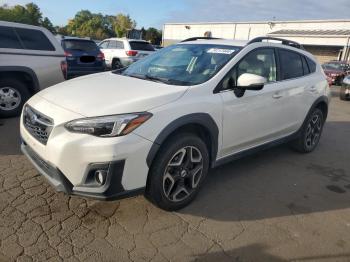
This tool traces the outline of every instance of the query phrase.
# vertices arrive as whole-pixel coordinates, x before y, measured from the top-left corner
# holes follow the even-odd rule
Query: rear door
[[[155,51],[154,47],[149,43],[145,41],[141,41],[131,40],[133,41],[129,41],[130,49],[130,50],[137,51],[137,53],[135,57],[136,58],[140,59],[147,56]]]
[[[288,98],[292,106],[292,107],[288,115],[288,120],[292,124],[291,128],[296,131],[302,123],[315,98],[318,92],[315,79],[315,74],[312,74],[305,57],[300,53],[287,49],[277,48],[278,52],[280,68],[280,81],[283,85],[283,97]]]

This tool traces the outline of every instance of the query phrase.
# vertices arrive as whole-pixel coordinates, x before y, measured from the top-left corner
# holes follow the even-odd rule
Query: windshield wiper
[[[158,77],[149,75],[147,74],[143,75],[135,74],[126,74],[124,75],[140,79],[153,81],[156,82],[164,83],[170,85],[174,84],[175,85],[188,85],[189,83],[184,81],[171,79]]]

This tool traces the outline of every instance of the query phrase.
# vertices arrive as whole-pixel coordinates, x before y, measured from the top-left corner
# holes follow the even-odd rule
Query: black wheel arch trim
[[[216,123],[211,116],[207,113],[194,113],[185,115],[173,121],[169,124],[159,133],[152,146],[147,156],[146,161],[148,167],[151,167],[152,163],[158,152],[158,151],[165,140],[175,131],[180,128],[190,124],[195,124],[200,125],[206,128],[209,133],[211,142],[210,146],[210,150],[209,154],[210,154],[211,163],[214,164],[216,159],[218,149],[219,129]]]
[[[39,81],[36,74],[35,73],[31,68],[23,66],[0,66],[0,72],[5,72],[24,73],[28,74],[31,78],[33,82],[33,88],[34,92],[36,92],[40,91],[40,88]]]

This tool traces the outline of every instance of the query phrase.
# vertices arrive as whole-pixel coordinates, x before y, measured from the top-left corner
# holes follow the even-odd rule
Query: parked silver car
[[[0,21],[0,113],[0,117],[10,117],[19,115],[24,104],[29,97],[42,89],[63,81],[66,68],[64,52],[58,40],[45,28],[22,24]]]

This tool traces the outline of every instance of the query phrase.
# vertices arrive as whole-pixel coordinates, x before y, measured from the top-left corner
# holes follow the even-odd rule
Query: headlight
[[[134,130],[148,120],[153,114],[146,112],[144,113],[138,113],[118,115],[108,116],[89,118],[74,120],[65,124],[65,127],[69,132],[88,134],[101,137],[111,137],[122,136],[128,134]]]

